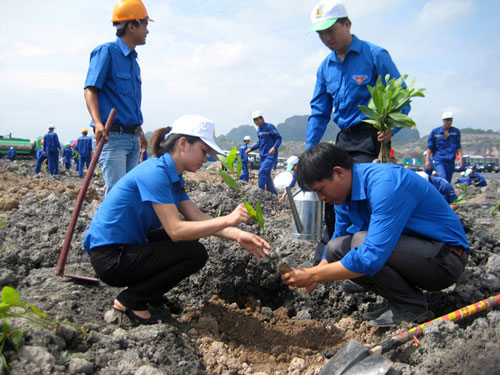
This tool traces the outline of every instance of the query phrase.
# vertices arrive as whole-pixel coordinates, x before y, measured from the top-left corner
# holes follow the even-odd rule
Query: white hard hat
[[[55,129],[55,126],[53,124],[49,124],[48,129]]]
[[[286,170],[289,171],[298,163],[299,159],[297,156],[293,155],[286,160],[286,164],[287,164]]]
[[[257,119],[255,118],[263,117],[263,115],[261,111],[256,111],[252,112],[252,119]]]
[[[250,136],[246,136],[242,139],[245,141],[251,141],[251,137]]]
[[[429,176],[426,172],[422,171],[417,172],[418,175],[428,181],[429,180]]]
[[[451,112],[445,112],[442,114],[442,118],[443,120],[446,119],[453,119],[453,113]]]

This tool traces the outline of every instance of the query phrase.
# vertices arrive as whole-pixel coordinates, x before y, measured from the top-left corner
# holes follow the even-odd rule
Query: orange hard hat
[[[113,12],[112,21],[113,23],[134,20],[146,20],[154,22],[155,21],[149,18],[145,7],[141,0],[118,0],[114,7]]]
[[[41,145],[43,145],[44,141],[45,140],[41,140]]]
[[[87,134],[88,132],[88,131],[85,127],[84,130],[83,128],[81,132],[83,135],[83,133]]]

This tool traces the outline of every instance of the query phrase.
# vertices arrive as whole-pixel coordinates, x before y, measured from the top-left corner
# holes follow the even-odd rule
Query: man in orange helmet
[[[92,119],[91,125],[94,129],[97,142],[103,136],[106,142],[99,158],[107,193],[115,183],[138,163],[140,151],[146,151],[148,143],[142,128],[143,118],[141,110],[141,77],[135,47],[146,43],[146,37],[148,33],[148,21],[154,21],[149,18],[144,4],[139,0],[119,0],[114,6],[112,21],[117,30],[117,37],[116,41],[103,44],[99,46],[91,53],[89,68],[85,82],[84,93],[87,107]],[[104,125],[112,107],[118,110],[109,134],[104,133]]]

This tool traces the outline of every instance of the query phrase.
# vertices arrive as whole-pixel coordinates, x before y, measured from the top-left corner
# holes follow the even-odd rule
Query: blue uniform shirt
[[[333,110],[333,120],[342,130],[355,126],[366,118],[357,105],[367,105],[371,97],[366,85],[374,86],[379,75],[384,78],[387,73],[392,78],[399,78],[400,74],[390,56],[386,50],[368,42],[359,40],[354,34],[352,41],[342,63],[337,57],[334,50],[323,60],[317,72],[317,78],[313,96],[311,102],[311,114],[308,121],[306,140],[306,150],[317,144],[324,134]],[[406,106],[402,112],[408,114],[411,106]],[[392,133],[398,132],[399,128],[395,128]]]
[[[476,184],[479,186],[487,186],[487,184],[483,176],[483,175],[478,172],[474,172],[474,176],[470,176],[468,185],[472,184]]]
[[[63,151],[62,155],[65,163],[70,163],[72,159],[73,155],[73,150],[70,148],[66,148],[66,146],[63,150]]]
[[[431,151],[433,160],[439,161],[443,161],[454,162],[456,155],[457,150],[461,148],[461,135],[459,130],[455,127],[451,127],[448,131],[448,136],[446,140],[444,137],[444,128],[441,126],[432,130],[428,138],[428,147]]]
[[[333,238],[354,234],[360,231],[368,230],[365,241],[360,247],[351,249],[341,260],[342,265],[352,272],[373,275],[383,267],[402,234],[439,241],[458,246],[462,246],[468,251],[467,239],[463,228],[457,216],[434,187],[411,170],[390,164],[354,164],[352,171],[352,187],[351,194],[343,204],[335,206],[336,222]]]
[[[91,53],[90,63],[85,83],[85,88],[89,87],[96,87],[100,90],[98,91],[99,113],[104,124],[110,112],[111,108],[116,108],[117,112],[114,123],[126,126],[140,125],[144,122],[141,110],[141,79],[140,70],[137,60],[137,52],[131,49],[118,37],[115,42],[111,42],[100,45]],[[90,126],[95,126],[92,121]]]
[[[248,155],[246,152],[248,145],[245,143],[244,143],[240,146],[239,151],[240,155],[242,163],[242,164],[247,165],[248,163]]]
[[[43,142],[44,140],[43,147],[43,152],[54,151],[61,149],[60,143],[58,137],[56,133],[52,131],[49,131],[44,137]]]
[[[278,152],[278,148],[282,142],[282,138],[273,124],[268,123],[264,122],[260,128],[259,126],[257,130],[258,142],[249,149],[252,151],[259,149],[259,153],[261,158],[268,156],[271,148],[274,147],[276,151],[273,157],[277,157]]]
[[[77,144],[75,147],[81,157],[89,157],[91,156],[92,148],[92,138],[86,135],[83,135],[78,138]]]
[[[152,206],[152,202],[160,204],[174,204],[178,207],[180,201],[190,200],[183,188],[185,182],[177,172],[176,166],[170,154],[166,153],[159,158],[151,158],[138,165],[119,180],[108,193],[93,218],[90,226],[85,236],[83,244],[87,252],[95,247],[113,244],[139,244],[148,242],[147,235],[152,230],[161,228],[161,224]]]
[[[447,202],[447,203],[451,204],[453,202],[457,200],[457,196],[453,187],[448,181],[440,177],[430,176],[429,175],[429,180],[436,188]]]

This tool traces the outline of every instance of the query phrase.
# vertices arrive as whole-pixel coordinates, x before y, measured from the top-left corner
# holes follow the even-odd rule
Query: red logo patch
[[[353,79],[359,84],[361,84],[369,77],[365,75],[356,75],[354,77],[353,75]]]

